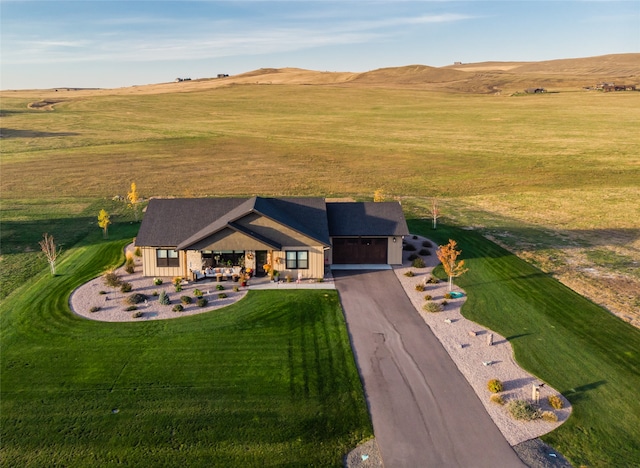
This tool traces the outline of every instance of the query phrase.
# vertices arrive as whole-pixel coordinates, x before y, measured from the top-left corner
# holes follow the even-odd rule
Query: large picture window
[[[286,269],[309,269],[308,251],[285,251],[286,261]]]
[[[177,250],[163,249],[157,249],[156,251],[157,267],[179,267],[179,259]]]

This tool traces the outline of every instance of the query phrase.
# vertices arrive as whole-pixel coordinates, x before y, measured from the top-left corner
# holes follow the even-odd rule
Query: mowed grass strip
[[[361,385],[352,355],[337,293],[330,291],[274,291],[252,292],[240,303],[218,311],[174,320],[118,324],[91,322],[71,315],[66,305],[71,288],[122,258],[123,240],[79,246],[67,254],[55,279],[43,274],[29,287],[2,303],[2,391],[1,400],[2,460],[8,466],[101,466],[117,464],[132,466],[249,466],[279,465],[296,466],[341,466],[341,458],[348,450],[373,435]]]
[[[451,237],[458,242],[469,271],[456,282],[468,292],[468,299],[462,309],[464,316],[504,335],[512,344],[516,360],[525,368],[563,393],[573,404],[573,413],[568,421],[543,439],[569,458],[575,466],[640,466],[640,402],[637,397],[640,386],[640,331],[625,323],[520,259],[474,232],[445,226],[432,230],[428,221],[410,220],[410,231],[425,235],[443,246]]]

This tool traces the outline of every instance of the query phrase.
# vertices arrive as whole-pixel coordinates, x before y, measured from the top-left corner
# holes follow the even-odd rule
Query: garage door
[[[333,238],[333,264],[387,264],[387,246],[388,242],[386,238]]]

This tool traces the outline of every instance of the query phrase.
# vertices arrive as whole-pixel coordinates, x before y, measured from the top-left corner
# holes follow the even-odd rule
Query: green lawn
[[[474,232],[446,226],[431,230],[429,221],[411,220],[410,231],[425,235],[442,245],[450,238],[457,240],[470,270],[456,282],[469,293],[463,310],[465,316],[507,337],[513,345],[516,359],[522,366],[563,393],[573,404],[573,414],[566,423],[542,438],[569,458],[575,466],[627,467],[640,466],[640,401],[637,394],[640,388],[640,330],[625,323],[520,259]]]
[[[279,291],[251,292],[243,301],[225,309],[175,320],[120,324],[92,322],[72,316],[66,305],[72,288],[122,259],[122,248],[127,240],[100,241],[98,232],[66,254],[55,279],[43,273],[0,305],[2,359],[1,406],[2,447],[0,451],[4,466],[341,466],[341,457],[373,433],[336,291]],[[112,229],[112,237],[130,238],[133,227],[127,225]]]

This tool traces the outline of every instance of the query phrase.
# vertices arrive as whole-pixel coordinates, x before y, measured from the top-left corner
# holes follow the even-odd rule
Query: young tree
[[[99,227],[103,229],[103,236],[105,239],[108,238],[108,225],[111,223],[109,214],[103,209],[101,209],[98,216],[98,223]]]
[[[432,198],[432,204],[430,213],[432,218],[432,223],[433,229],[437,229],[437,220],[440,216],[440,212],[438,204],[438,200],[436,198]]]
[[[132,181],[130,190],[127,194],[128,207],[133,210],[136,223],[139,219],[139,210],[141,199],[137,189],[136,183]]]
[[[39,242],[43,253],[44,253],[50,266],[51,273],[54,277],[56,273],[56,262],[57,258],[61,251],[61,247],[56,247],[55,242],[53,236],[48,235],[48,233],[43,233],[43,240]]]
[[[378,189],[374,191],[373,201],[376,202],[382,202],[385,200],[385,196],[383,191],[382,189]]]
[[[449,291],[452,291],[452,282],[454,277],[458,277],[468,271],[468,268],[463,267],[465,263],[464,260],[457,261],[457,257],[461,254],[461,250],[456,250],[457,246],[457,241],[450,239],[448,244],[443,246],[439,246],[437,253],[438,258],[441,262],[449,278]]]

